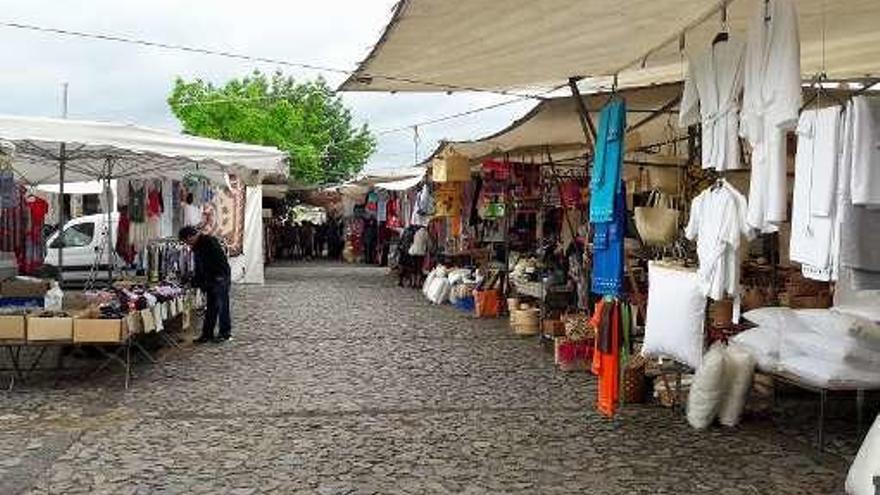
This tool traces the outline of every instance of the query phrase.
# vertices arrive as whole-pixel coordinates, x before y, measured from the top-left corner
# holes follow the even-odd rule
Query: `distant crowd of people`
[[[326,223],[317,225],[307,221],[300,224],[280,224],[275,227],[274,238],[275,259],[300,260],[328,259],[335,260],[341,259],[344,247],[343,224],[335,218],[330,218]]]

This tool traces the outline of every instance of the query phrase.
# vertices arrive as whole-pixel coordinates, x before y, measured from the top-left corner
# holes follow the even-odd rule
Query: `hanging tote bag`
[[[668,196],[659,191],[654,191],[648,201],[647,206],[635,208],[634,213],[636,228],[644,244],[652,246],[662,246],[670,244],[676,237],[680,212],[672,207],[671,201]]]

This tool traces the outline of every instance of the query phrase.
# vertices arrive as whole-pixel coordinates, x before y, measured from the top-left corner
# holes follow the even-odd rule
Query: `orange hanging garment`
[[[597,350],[599,364],[598,371],[598,396],[597,407],[599,412],[609,417],[614,417],[619,398],[619,373],[620,363],[619,359],[621,322],[620,315],[620,304],[615,301],[610,303],[610,308],[607,312],[603,311],[602,316],[604,320],[599,327],[599,334],[597,338]]]

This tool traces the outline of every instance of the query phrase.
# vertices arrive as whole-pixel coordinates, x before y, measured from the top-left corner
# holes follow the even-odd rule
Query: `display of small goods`
[[[141,281],[121,281],[106,289],[96,290],[63,292],[57,283],[28,277],[16,277],[0,282],[0,340],[4,341],[96,343],[122,343],[131,334],[141,331],[162,330],[165,321],[189,311],[190,303],[187,288],[169,282],[147,285]]]

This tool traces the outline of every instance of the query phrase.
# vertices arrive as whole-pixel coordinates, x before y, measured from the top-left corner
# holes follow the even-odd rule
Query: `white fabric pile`
[[[442,265],[437,265],[428,275],[422,289],[423,294],[434,304],[455,303],[457,298],[461,297],[460,292],[454,290],[456,286],[475,283],[472,271],[468,269],[449,269]]]
[[[761,308],[748,312],[743,316],[759,326],[733,337],[732,341],[747,350],[756,360],[760,369],[772,373],[777,372],[790,375],[810,385],[832,389],[868,389],[880,387],[880,330],[876,324],[853,316],[826,309]]]
[[[687,419],[693,428],[701,429],[708,428],[717,416],[722,425],[732,427],[738,424],[745,406],[754,373],[755,361],[748,352],[736,346],[727,346],[721,343],[715,343],[704,357],[702,364],[695,374],[688,398]]]

